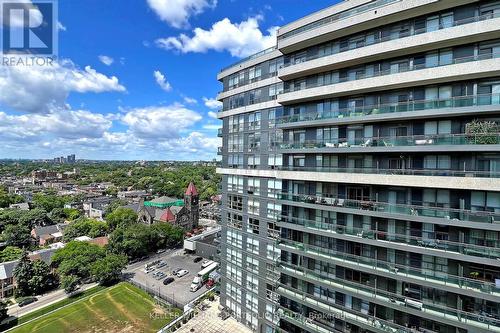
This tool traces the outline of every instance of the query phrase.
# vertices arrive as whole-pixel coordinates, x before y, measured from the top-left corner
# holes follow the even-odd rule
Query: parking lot
[[[132,275],[131,280],[137,284],[143,285],[148,289],[164,298],[172,300],[180,305],[184,306],[207,290],[206,287],[202,287],[195,292],[190,292],[190,286],[193,279],[201,269],[201,261],[194,264],[193,259],[197,257],[193,255],[185,255],[183,249],[171,251],[160,254],[129,266],[126,272]],[[163,260],[168,264],[147,274],[144,272],[145,264],[159,259]],[[186,269],[190,273],[180,278],[174,276],[175,281],[167,285],[163,285],[163,281],[169,276],[173,276],[171,272],[175,269]],[[153,272],[161,271],[167,274],[162,279],[156,280],[153,276]]]

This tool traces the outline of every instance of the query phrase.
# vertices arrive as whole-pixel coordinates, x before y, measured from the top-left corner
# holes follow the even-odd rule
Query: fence
[[[128,279],[127,281],[137,287],[145,291],[154,296],[155,296],[169,304],[182,310],[184,310],[185,304],[174,299],[176,298],[173,297],[161,292],[159,288],[153,288],[146,286],[145,285],[131,279]]]

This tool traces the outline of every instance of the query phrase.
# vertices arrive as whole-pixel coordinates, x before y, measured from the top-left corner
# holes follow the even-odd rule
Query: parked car
[[[35,297],[29,297],[27,298],[26,298],[20,301],[18,304],[19,307],[23,307],[24,306],[32,303],[37,301],[38,299]]]
[[[148,267],[150,268],[146,268],[143,270],[145,274],[149,274],[151,272],[155,270],[155,268],[153,267]]]
[[[167,266],[167,262],[166,262],[162,260],[156,265],[156,268],[161,268]]]
[[[179,278],[184,276],[188,274],[190,272],[187,270],[183,269],[179,271],[178,271],[176,275],[179,277]]]
[[[159,272],[159,274],[157,274],[155,278],[156,280],[160,280],[166,276],[166,274],[162,272]]]
[[[172,271],[172,275],[177,275],[177,273],[183,269],[180,268],[176,268],[178,269],[175,269]]]
[[[163,282],[164,285],[167,285],[171,283],[175,280],[173,277],[167,277]]]
[[[194,258],[193,262],[196,263],[200,262],[200,261],[204,259],[201,257],[197,257],[195,258]]]

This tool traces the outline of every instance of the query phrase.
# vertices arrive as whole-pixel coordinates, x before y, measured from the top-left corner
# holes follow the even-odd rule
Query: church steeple
[[[198,226],[199,218],[199,195],[196,187],[193,182],[190,182],[185,192],[184,199],[184,205],[188,212],[189,217],[192,228],[196,228]]]

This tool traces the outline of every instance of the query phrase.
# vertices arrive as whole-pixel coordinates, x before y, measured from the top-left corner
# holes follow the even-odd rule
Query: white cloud
[[[258,26],[263,16],[257,15],[239,23],[232,23],[227,17],[213,24],[209,31],[201,28],[195,28],[193,31],[194,35],[191,37],[185,34],[181,34],[177,37],[170,37],[158,39],[156,41],[157,46],[169,50],[176,50],[182,53],[187,53],[191,52],[198,53],[204,53],[210,50],[221,51],[228,51],[232,56],[239,57],[245,57],[267,48],[274,46],[276,43],[276,37],[277,27],[268,28],[267,34],[263,34]]]
[[[198,102],[195,98],[187,97],[189,96],[184,96],[183,99],[185,103],[190,104],[197,104]]]
[[[118,78],[114,76],[109,77],[98,72],[89,66],[86,66],[83,70],[78,68],[69,60],[63,60],[50,66],[0,66],[0,103],[17,110],[33,113],[48,112],[54,108],[61,108],[66,107],[66,99],[71,92],[86,93],[92,92],[95,93],[110,92],[114,91],[119,92],[126,92],[124,85],[120,84]]]
[[[210,130],[217,130],[221,127],[220,125],[212,124],[206,124],[202,127],[205,129]]]
[[[189,26],[189,18],[202,13],[207,8],[215,8],[217,4],[217,0],[147,0],[149,7],[157,14],[159,18],[175,28],[185,28]]]
[[[99,55],[98,58],[102,63],[108,66],[111,66],[109,65],[113,64],[114,60],[113,58],[105,55]]]
[[[157,84],[165,91],[168,92],[172,90],[172,88],[171,84],[167,81],[165,76],[158,70],[155,70],[153,74]]]
[[[121,117],[121,121],[129,127],[129,131],[137,137],[144,139],[153,138],[157,139],[159,138],[168,139],[179,137],[180,133],[192,126],[203,118],[198,113],[186,108],[180,104],[173,104],[168,106],[164,106],[140,108],[129,110]]]
[[[203,97],[203,99],[205,106],[213,110],[214,110],[218,109],[222,107],[222,102],[219,101],[213,98],[209,98]]]
[[[208,116],[214,119],[217,119],[217,113],[213,111],[209,111],[208,114]]]

